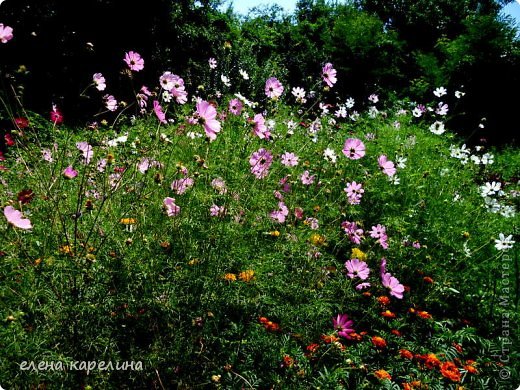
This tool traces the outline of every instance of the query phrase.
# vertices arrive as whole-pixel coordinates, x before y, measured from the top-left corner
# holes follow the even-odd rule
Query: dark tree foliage
[[[432,89],[442,85],[450,91],[450,105],[455,102],[453,95],[454,90],[465,90],[466,96],[461,108],[466,115],[452,119],[451,127],[472,138],[491,137],[492,142],[510,141],[515,100],[508,97],[519,88],[520,49],[516,31],[511,20],[502,17],[499,10],[510,1],[476,0],[353,0],[349,2],[318,0],[298,0],[294,15],[284,14],[278,6],[254,8],[245,18],[235,15],[230,8],[224,12],[219,8],[223,2],[218,0],[155,0],[131,3],[120,0],[95,0],[74,2],[65,0],[9,1],[2,4],[2,22],[14,28],[16,38],[2,46],[1,71],[2,88],[10,91],[11,86],[25,86],[15,90],[25,107],[45,114],[54,102],[61,107],[68,119],[82,123],[100,108],[99,97],[81,93],[91,82],[92,73],[102,72],[108,80],[107,93],[114,94],[118,100],[132,100],[134,91],[122,74],[124,52],[131,50],[139,52],[145,60],[145,71],[135,77],[133,88],[137,91],[143,84],[156,87],[158,74],[169,69],[185,78],[191,93],[197,86],[210,80],[214,85],[216,74],[210,75],[207,63],[209,57],[219,58],[219,72],[238,77],[238,68],[247,70],[252,80],[236,86],[253,98],[261,98],[261,87],[267,77],[276,76],[288,85],[314,89],[312,82],[325,62],[332,62],[340,74],[334,90],[339,100],[351,96],[363,102],[370,93],[377,92],[386,97],[407,97],[419,101],[432,100]],[[478,123],[486,117],[486,130],[478,129]]]

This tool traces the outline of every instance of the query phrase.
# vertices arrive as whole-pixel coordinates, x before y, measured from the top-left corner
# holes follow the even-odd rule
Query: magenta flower
[[[79,173],[75,170],[74,170],[72,166],[68,166],[63,172],[63,176],[68,179],[72,179],[76,177],[78,174]]]
[[[125,57],[124,60],[127,64],[130,70],[138,72],[139,71],[143,69],[144,69],[144,60],[138,53],[133,51],[128,51],[130,52],[125,53]]]
[[[298,165],[298,162],[299,158],[294,153],[286,152],[281,156],[281,162],[284,166],[288,167],[292,167]]]
[[[333,326],[334,328],[338,333],[338,335],[347,339],[351,339],[350,333],[354,333],[356,331],[352,328],[353,322],[353,321],[348,319],[348,315],[346,314],[338,314],[336,318],[332,318],[333,322]]]
[[[206,134],[210,141],[214,141],[217,137],[217,133],[220,132],[221,127],[220,123],[215,119],[217,114],[215,107],[206,101],[200,101],[196,106],[198,119],[198,123],[202,124],[205,130]]]
[[[54,125],[58,125],[62,123],[63,123],[63,116],[61,112],[54,103],[52,106],[52,110],[50,113],[50,118]]]
[[[174,180],[171,184],[171,188],[176,194],[180,195],[186,192],[186,190],[192,187],[195,181],[191,178],[187,177],[186,178]]]
[[[403,299],[404,286],[394,277],[389,273],[384,273],[382,276],[382,285],[390,290],[390,295],[391,295],[399,299]]]
[[[386,155],[381,155],[378,159],[378,163],[383,173],[389,176],[390,177],[396,174],[396,170],[395,166],[393,162],[388,160]]]
[[[272,99],[276,99],[281,96],[284,90],[284,88],[280,81],[274,77],[270,77],[272,78],[267,79],[265,86],[265,92],[266,96]]]
[[[343,152],[349,159],[356,160],[362,158],[365,154],[365,146],[361,140],[353,138],[350,138],[346,140],[344,145]]]
[[[296,218],[300,220],[303,219],[304,214],[304,210],[300,207],[296,207],[294,210],[294,214]]]
[[[265,178],[268,174],[268,172],[273,160],[273,155],[267,150],[262,148],[252,154],[249,161],[251,168],[251,173],[255,175],[257,179],[261,179]]]
[[[358,225],[354,222],[344,221],[341,225],[348,237],[349,237],[350,241],[356,244],[360,244],[363,237],[363,230],[357,226]]]
[[[18,228],[26,230],[32,228],[31,221],[28,219],[23,217],[22,213],[11,206],[6,206],[4,209],[4,215],[6,218],[8,223]]]
[[[322,73],[321,75],[323,79],[323,80],[328,86],[329,87],[333,87],[333,86],[337,81],[337,80],[336,76],[337,72],[333,67],[334,66],[330,63],[326,63],[322,69]]]
[[[180,211],[180,207],[179,206],[175,204],[175,199],[170,197],[166,197],[163,201],[163,205],[168,217],[176,216],[179,215]]]
[[[9,26],[3,25],[5,24],[0,23],[0,42],[2,43],[6,43],[13,38],[13,29]]]
[[[269,130],[265,124],[265,118],[261,115],[263,114],[256,114],[253,119],[254,128],[253,129],[253,133],[261,139],[269,139],[270,135],[271,135]]]
[[[236,99],[232,99],[229,103],[229,111],[234,115],[240,115],[241,112],[243,108],[243,106],[242,102],[238,99],[234,98]]]
[[[362,261],[358,259],[352,259],[345,262],[345,267],[348,271],[347,276],[352,279],[357,277],[363,280],[367,279],[369,275],[370,271],[366,262]]]
[[[93,81],[96,87],[99,91],[103,91],[106,87],[106,81],[102,74],[100,73],[95,73],[93,76]]]
[[[106,94],[106,95],[103,96],[103,99],[105,103],[106,108],[110,111],[115,111],[117,108],[118,103],[114,96]]]
[[[162,110],[162,108],[157,100],[154,100],[153,105],[153,107],[155,114],[159,120],[161,122],[159,123],[167,124],[166,117],[165,113]]]
[[[310,185],[314,183],[316,175],[310,175],[309,171],[307,170],[306,169],[300,177],[301,182],[305,185]]]

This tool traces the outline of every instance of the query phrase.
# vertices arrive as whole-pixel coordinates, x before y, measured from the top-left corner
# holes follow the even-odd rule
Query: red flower
[[[387,310],[383,312],[382,311],[381,315],[386,318],[396,318],[396,317],[395,313],[394,313],[389,310]]]
[[[34,196],[34,194],[32,190],[30,189],[24,189],[17,194],[17,198],[19,202],[23,204],[27,204],[33,200]]]
[[[15,142],[11,134],[5,134],[4,138],[7,146],[14,146],[15,144]]]
[[[26,118],[18,117],[20,118],[15,118],[14,121],[15,124],[20,130],[25,128],[29,126],[29,122],[27,118]]]
[[[399,353],[402,358],[405,358],[411,360],[413,359],[413,353],[410,351],[406,349],[401,349],[400,348]]]

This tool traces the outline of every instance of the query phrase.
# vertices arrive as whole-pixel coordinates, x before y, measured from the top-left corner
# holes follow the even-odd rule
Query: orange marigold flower
[[[472,365],[466,365],[462,367],[468,372],[472,374],[478,374],[478,370]]]
[[[240,272],[238,276],[241,280],[245,282],[249,282],[254,278],[255,272],[252,270],[245,270],[247,271]]]
[[[327,344],[339,341],[339,338],[337,336],[333,335],[321,335],[321,339]]]
[[[425,283],[432,284],[434,283],[434,281],[431,277],[427,276],[423,278],[423,280]]]
[[[235,274],[231,273],[226,273],[223,277],[224,280],[232,282],[230,281],[236,281],[237,277]]]
[[[351,332],[353,333],[349,333],[350,338],[353,340],[357,341],[361,341],[363,336],[362,334],[359,334],[355,332]]]
[[[373,335],[372,340],[373,345],[377,347],[378,348],[385,348],[387,345],[386,340],[378,336],[374,336]]]
[[[394,335],[398,337],[402,337],[402,333],[398,330],[397,329],[393,329],[392,328],[391,333]]]
[[[426,311],[418,311],[417,314],[420,318],[427,319],[432,319],[432,316]]]
[[[431,353],[430,353],[425,356],[424,362],[427,368],[432,369],[440,366],[441,362],[440,361],[435,354]]]
[[[408,312],[412,314],[416,313],[415,312],[415,309],[413,308],[409,308]]]
[[[367,291],[368,292],[363,292],[362,295],[366,297],[370,297],[372,294],[371,293]]]
[[[405,358],[411,360],[413,359],[413,353],[410,351],[406,349],[401,349],[400,348],[399,353],[402,358]]]
[[[459,382],[461,378],[461,375],[456,365],[452,362],[443,362],[440,368],[441,372],[442,375],[447,378],[454,382]]]
[[[375,370],[374,375],[380,380],[390,380],[392,379],[390,375],[386,370],[381,369],[376,371]]]
[[[412,388],[411,384],[407,383],[403,383],[402,386],[403,386],[403,390],[413,390],[413,386]]]
[[[389,310],[385,310],[387,311],[381,312],[381,315],[386,318],[396,318],[396,317],[395,313],[394,313]]]
[[[384,306],[388,306],[390,303],[390,299],[386,296],[381,296],[377,298],[377,300],[380,304]]]

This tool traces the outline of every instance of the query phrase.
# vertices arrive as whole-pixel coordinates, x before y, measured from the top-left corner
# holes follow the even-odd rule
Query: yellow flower
[[[59,252],[63,254],[72,255],[73,253],[72,249],[70,245],[63,245],[59,248]]]
[[[366,253],[365,253],[358,248],[353,248],[351,252],[351,258],[356,258],[362,261],[366,261],[367,260],[367,256]]]
[[[274,231],[269,232],[270,235],[275,237],[279,237],[280,236],[280,232],[276,230]]]
[[[324,244],[326,239],[325,238],[325,237],[319,234],[313,234],[312,236],[311,234],[310,241],[311,243],[316,246],[320,246]]]
[[[235,274],[231,273],[226,273],[223,278],[224,280],[232,282],[232,281],[236,281],[237,277]]]
[[[124,225],[132,225],[136,224],[136,220],[133,218],[122,218],[121,220],[120,218],[120,223]]]
[[[249,282],[254,278],[255,272],[252,270],[245,270],[247,271],[240,272],[238,278],[239,276],[239,279],[245,282]]]

